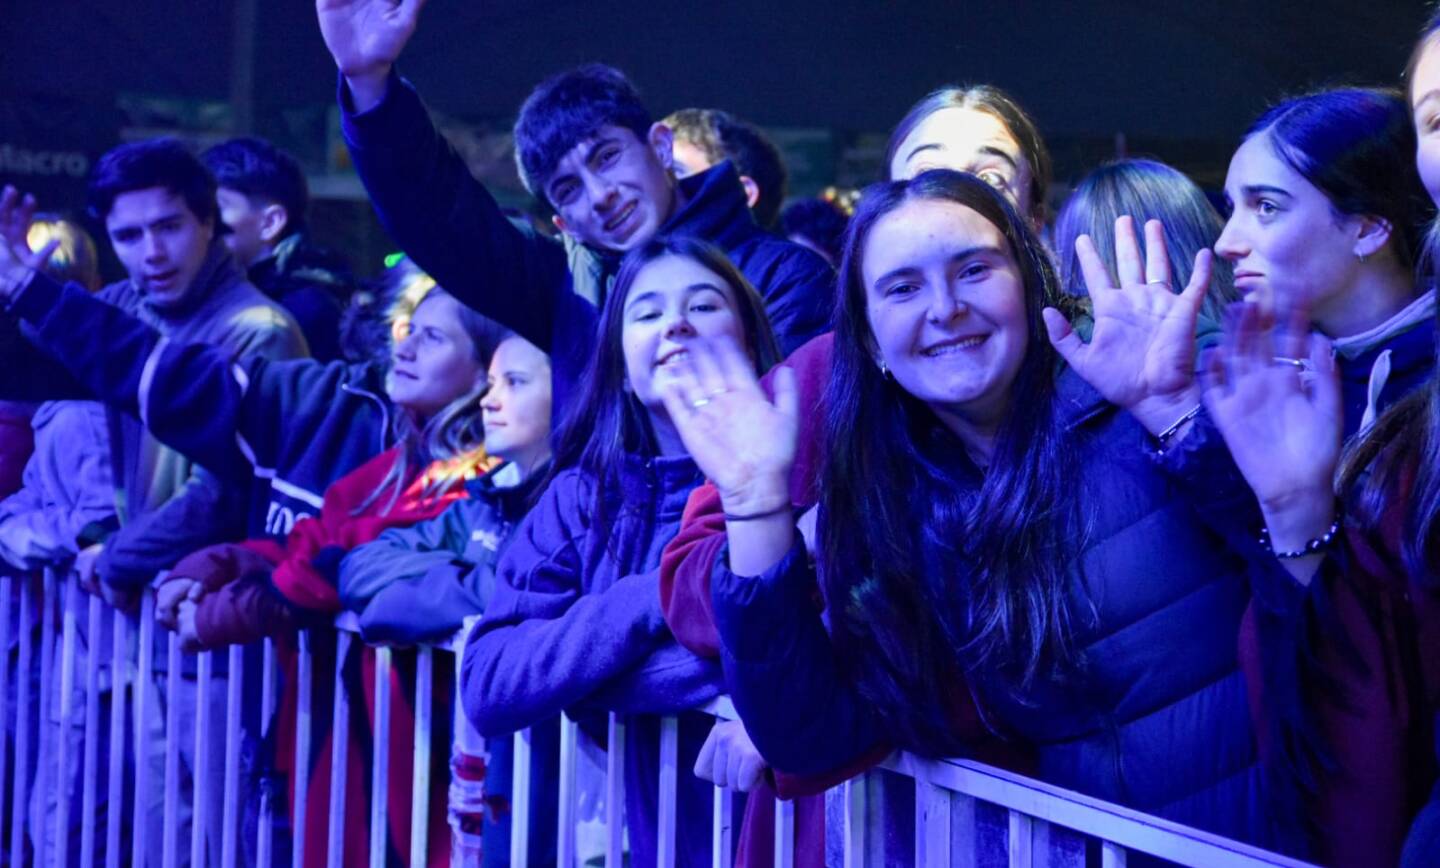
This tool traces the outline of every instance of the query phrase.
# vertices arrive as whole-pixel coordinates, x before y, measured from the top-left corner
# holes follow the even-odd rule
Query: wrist
[[[1297,491],[1262,499],[1261,508],[1269,543],[1273,551],[1280,552],[1296,551],[1304,548],[1309,541],[1322,538],[1334,525],[1338,513],[1334,494],[1327,487]]]
[[[6,309],[12,307],[33,281],[39,270],[24,266],[19,266],[6,270],[0,277],[0,301]]]
[[[377,106],[383,101],[387,91],[390,74],[393,64],[386,63],[378,65],[354,70],[341,70],[350,93],[353,110],[357,114],[361,114]]]
[[[1127,409],[1151,435],[1158,437],[1165,432],[1178,433],[1171,430],[1197,407],[1201,404],[1201,393],[1198,386],[1192,384],[1184,389],[1169,394],[1153,396],[1143,399]]]
[[[724,513],[737,516],[764,515],[788,510],[791,506],[787,476],[779,474],[774,474],[746,482],[738,486],[719,488],[720,499]]]

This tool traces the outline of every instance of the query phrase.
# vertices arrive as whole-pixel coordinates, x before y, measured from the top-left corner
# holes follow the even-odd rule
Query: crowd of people
[[[1440,851],[1440,376],[1436,372],[1435,214],[1440,198],[1440,13],[1428,24],[1397,86],[1332,88],[1276,102],[1242,136],[1228,165],[1222,214],[1184,173],[1152,159],[1097,166],[1051,214],[1052,162],[1037,124],[994,85],[949,86],[922,97],[893,129],[879,180],[861,192],[853,215],[822,199],[789,204],[781,155],[757,127],[720,109],[685,109],[657,122],[621,71],[591,63],[546,78],[521,106],[514,132],[517,170],[554,229],[508,215],[440,133],[397,63],[420,20],[417,0],[320,0],[319,27],[339,70],[342,134],[378,217],[405,257],[369,282],[309,239],[305,177],[294,159],[258,138],[233,139],[196,156],[172,138],[118,145],[95,165],[87,203],[127,276],[101,288],[93,240],[13,187],[0,194],[0,486],[0,568],[12,575],[64,569],[111,606],[130,611],[157,575],[155,617],[192,650],[277,643],[283,698],[273,720],[247,709],[249,817],[262,788],[278,786],[286,817],[306,816],[304,864],[324,864],[333,732],[315,726],[308,791],[296,791],[297,635],[353,611],[366,642],[405,645],[448,637],[472,616],[454,700],[488,743],[485,758],[437,755],[430,781],[433,862],[449,855],[445,805],[450,765],[484,781],[477,829],[485,865],[509,860],[513,731],[533,730],[530,856],[555,861],[555,749],[562,710],[603,746],[605,713],[625,714],[625,812],[632,865],[656,865],[660,716],[680,716],[676,863],[710,865],[713,785],[747,792],[737,860],[769,865],[775,795],[797,800],[796,864],[824,864],[824,790],[902,749],[930,757],[975,757],[1071,790],[1291,856],[1337,865],[1429,864]],[[389,802],[392,858],[409,852],[415,661],[396,658]],[[371,702],[350,720],[344,862],[367,864],[370,786],[360,749],[381,731]],[[225,714],[224,695],[154,654],[153,689],[185,719]],[[34,848],[55,832],[53,796],[37,790],[27,811]],[[332,632],[309,631],[321,672],[344,650]],[[693,709],[728,693],[741,720],[721,723]],[[163,768],[162,740],[138,738],[136,762]],[[350,664],[373,686],[374,648],[357,644]],[[221,760],[183,745],[186,773]],[[79,739],[76,722],[48,720],[50,738]],[[102,655],[110,638],[83,634],[80,653]],[[218,864],[218,802],[204,836]],[[316,679],[315,701],[333,703],[335,684]],[[443,694],[433,736],[450,741]],[[130,725],[162,734],[160,717]]]

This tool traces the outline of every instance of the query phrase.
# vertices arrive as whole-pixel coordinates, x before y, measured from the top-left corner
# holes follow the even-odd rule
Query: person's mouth
[[[688,362],[689,354],[689,350],[684,348],[678,348],[667,352],[660,357],[655,363],[656,368],[678,367]]]
[[[974,349],[982,345],[988,339],[989,333],[976,335],[958,336],[934,343],[922,348],[920,355],[931,358],[962,353]]]
[[[151,274],[146,277],[145,282],[147,286],[153,289],[169,289],[174,287],[178,280],[178,269],[172,269],[170,270]]]
[[[603,228],[607,233],[618,234],[621,229],[626,227],[631,218],[638,211],[638,202],[632,201],[624,206],[612,217],[604,223]]]

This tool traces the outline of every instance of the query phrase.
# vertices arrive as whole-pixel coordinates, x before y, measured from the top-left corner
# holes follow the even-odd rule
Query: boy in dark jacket
[[[582,66],[544,81],[525,101],[515,127],[517,158],[523,183],[555,211],[554,224],[566,238],[563,246],[511,223],[431,122],[415,90],[394,72],[394,64],[416,27],[419,4],[362,1],[319,4],[320,27],[339,69],[343,129],[355,164],[385,226],[408,255],[465,303],[522,335],[552,356],[558,408],[563,405],[594,341],[595,306],[606,298],[621,255],[662,231],[669,236],[696,236],[721,248],[765,298],[766,309],[783,351],[790,351],[828,327],[834,276],[825,261],[807,249],[768,234],[755,223],[735,168],[727,162],[679,182],[674,179],[671,130],[653,121],[633,87],[617,70],[599,65]]]

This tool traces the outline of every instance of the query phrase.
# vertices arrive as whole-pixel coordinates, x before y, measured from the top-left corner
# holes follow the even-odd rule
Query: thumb
[[[1042,312],[1043,317],[1050,342],[1068,365],[1078,370],[1084,364],[1088,347],[1071,326],[1069,322],[1059,310],[1052,307],[1045,307]]]
[[[797,378],[794,369],[788,366],[781,366],[776,369],[772,384],[774,392],[774,404],[777,410],[787,418],[792,420],[798,418],[799,412],[798,403],[799,399]]]
[[[25,266],[35,269],[42,269],[48,262],[51,256],[60,244],[60,239],[52,239],[43,247],[38,251],[23,257]]]

